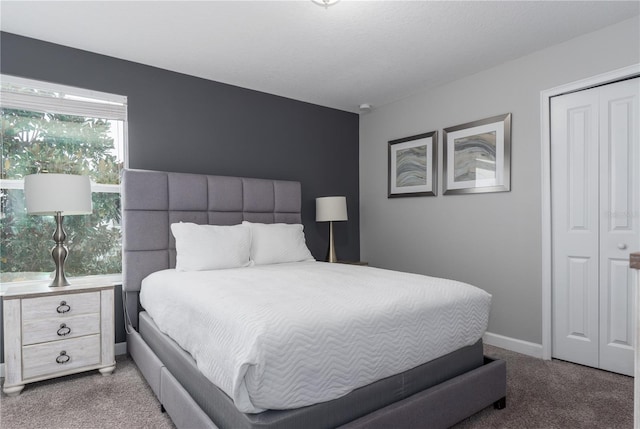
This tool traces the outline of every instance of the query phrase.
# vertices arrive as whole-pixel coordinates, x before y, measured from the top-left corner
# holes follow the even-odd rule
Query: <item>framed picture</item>
[[[443,144],[444,148],[443,161],[444,195],[457,194],[497,192],[510,191],[511,126],[511,113],[443,129]]]
[[[394,140],[388,142],[388,197],[435,196],[437,192],[437,131],[431,132]]]

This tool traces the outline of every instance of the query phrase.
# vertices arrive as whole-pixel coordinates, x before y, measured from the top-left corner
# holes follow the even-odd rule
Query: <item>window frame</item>
[[[118,156],[122,156],[123,168],[129,168],[128,133],[128,115],[127,96],[59,84],[9,75],[0,74],[0,108],[16,109],[55,114],[62,114],[111,120],[122,121],[122,136],[121,147],[117,148]],[[121,194],[121,185],[98,183],[91,181],[91,193],[114,193]],[[6,179],[0,178],[0,189],[24,190],[24,179]],[[62,95],[62,97],[55,97],[25,92],[23,88]]]

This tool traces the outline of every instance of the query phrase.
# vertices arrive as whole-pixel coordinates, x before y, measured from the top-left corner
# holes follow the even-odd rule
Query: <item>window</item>
[[[24,176],[36,173],[63,173],[89,175],[92,182],[93,213],[89,216],[65,216],[64,225],[68,237],[65,243],[70,250],[64,269],[69,276],[121,273],[120,192],[120,171],[125,165],[127,99],[123,96],[97,92],[2,75],[0,107],[2,116],[1,137],[2,163],[0,167],[0,279],[5,282],[46,278],[56,269],[50,251],[54,244],[51,237],[55,228],[53,216],[32,216],[26,214],[24,198]]]

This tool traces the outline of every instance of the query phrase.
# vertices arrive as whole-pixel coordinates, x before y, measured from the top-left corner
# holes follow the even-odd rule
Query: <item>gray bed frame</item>
[[[122,180],[123,277],[123,296],[127,321],[127,349],[151,388],[178,428],[221,428],[225,429],[276,428],[446,428],[492,404],[499,409],[506,405],[506,366],[504,361],[483,358],[481,341],[406,372],[355,390],[343,398],[294,410],[269,410],[259,414],[243,414],[238,411],[229,397],[200,374],[191,356],[160,331],[140,306],[138,297],[142,279],[154,271],[175,267],[175,242],[170,231],[171,223],[185,221],[203,224],[230,225],[240,223],[244,220],[266,223],[301,223],[301,187],[300,182],[138,170],[124,170]]]

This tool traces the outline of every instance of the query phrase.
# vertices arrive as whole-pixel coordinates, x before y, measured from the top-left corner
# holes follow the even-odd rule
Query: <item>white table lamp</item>
[[[63,216],[92,214],[91,184],[88,176],[61,174],[35,174],[26,176],[24,186],[27,213],[31,215],[52,215],[56,217],[56,229],[53,235],[53,239],[56,243],[51,252],[56,266],[55,278],[49,287],[65,286],[69,285],[64,272],[64,263],[68,254],[68,250],[64,244],[66,234],[63,228]]]
[[[316,222],[330,222],[329,262],[337,262],[334,243],[333,222],[336,221],[348,221],[347,212],[346,197],[342,196],[332,196],[328,197],[322,197],[316,198]]]

